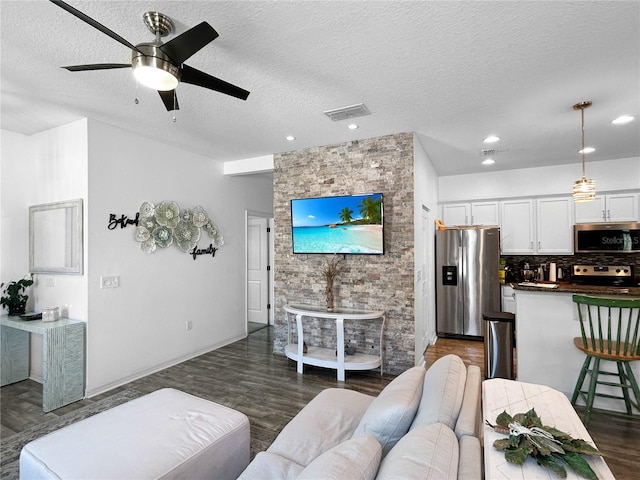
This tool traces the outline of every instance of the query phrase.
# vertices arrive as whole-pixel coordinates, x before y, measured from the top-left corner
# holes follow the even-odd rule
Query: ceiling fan
[[[134,45],[103,25],[75,8],[60,0],[50,0],[50,1],[98,30],[131,49],[131,64],[108,63],[80,65],[61,67],[73,72],[125,68],[132,68],[136,79],[144,85],[157,90],[165,106],[168,111],[179,109],[175,89],[180,82],[188,83],[246,100],[250,92],[182,63],[220,35],[206,22],[201,23],[165,43],[160,39],[173,31],[173,24],[170,18],[160,12],[148,12],[143,15],[144,23],[155,36],[155,41]]]

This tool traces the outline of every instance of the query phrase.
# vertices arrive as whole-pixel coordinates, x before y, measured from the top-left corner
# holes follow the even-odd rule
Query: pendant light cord
[[[582,177],[586,179],[585,158],[585,134],[584,113],[584,108],[585,107],[581,108],[582,132],[582,151],[581,149],[582,155]]]

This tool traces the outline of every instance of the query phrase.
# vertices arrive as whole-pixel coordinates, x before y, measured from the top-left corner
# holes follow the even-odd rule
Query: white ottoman
[[[250,455],[249,421],[245,415],[227,407],[172,389],[162,389],[68,426],[25,445],[20,453],[20,479],[128,479],[235,479],[248,466]]]

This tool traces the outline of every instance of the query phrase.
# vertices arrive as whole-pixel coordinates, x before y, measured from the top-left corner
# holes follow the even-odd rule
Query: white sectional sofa
[[[395,378],[378,396],[374,397],[350,390],[333,388],[322,391],[291,420],[268,449],[258,454],[239,477],[244,480],[267,479],[456,479],[482,479],[481,447],[478,435],[481,430],[480,398],[481,394],[481,370],[474,366],[466,368],[460,357],[449,355],[438,360],[427,371],[422,367],[414,367]]]

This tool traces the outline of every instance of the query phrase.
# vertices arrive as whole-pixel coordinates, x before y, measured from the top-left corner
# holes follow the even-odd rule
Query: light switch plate
[[[101,276],[101,287],[102,289],[109,288],[115,288],[119,287],[119,276],[117,275],[111,275],[109,276]]]

